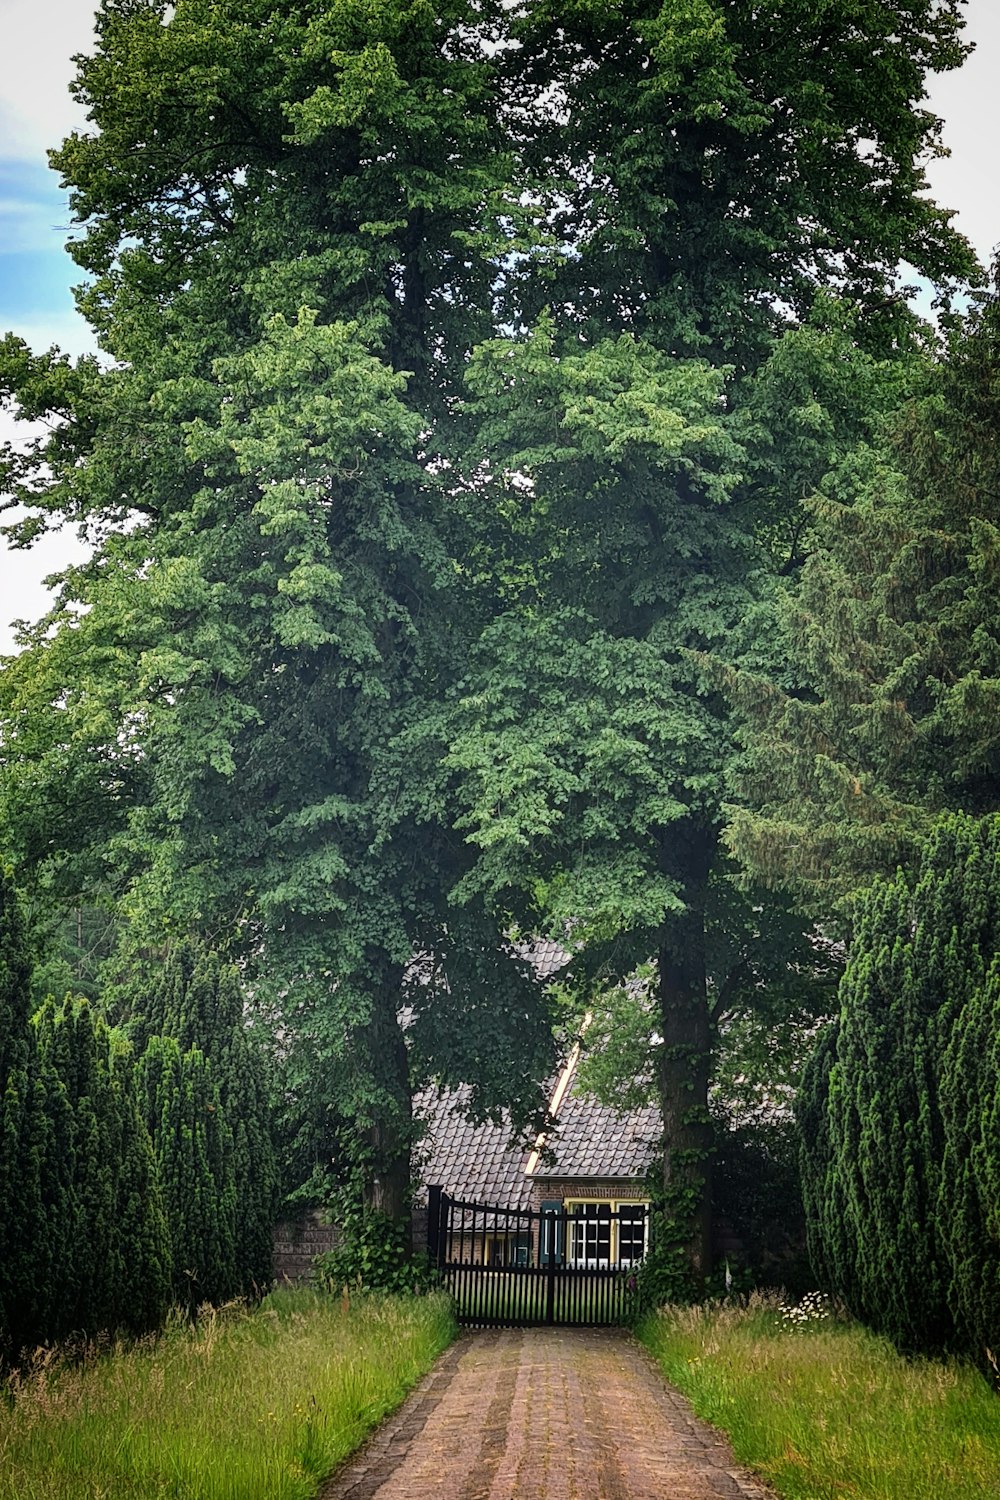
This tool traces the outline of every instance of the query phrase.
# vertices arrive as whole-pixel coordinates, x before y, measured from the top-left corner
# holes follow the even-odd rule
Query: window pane
[[[619,1216],[619,1261],[624,1265],[630,1265],[642,1259],[645,1249],[645,1211],[642,1205],[626,1205],[620,1205]]]

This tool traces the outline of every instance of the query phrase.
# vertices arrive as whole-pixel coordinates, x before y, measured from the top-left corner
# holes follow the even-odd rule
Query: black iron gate
[[[468,1326],[507,1327],[547,1324],[588,1326],[626,1322],[634,1306],[635,1272],[648,1244],[648,1210],[646,1204],[583,1203],[569,1210],[560,1202],[543,1203],[540,1209],[514,1209],[453,1199],[437,1187],[429,1189],[427,1248],[454,1300],[459,1322]]]

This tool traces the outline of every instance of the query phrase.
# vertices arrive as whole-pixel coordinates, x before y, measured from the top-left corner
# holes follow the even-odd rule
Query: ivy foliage
[[[411,1295],[429,1291],[439,1284],[439,1275],[424,1250],[413,1251],[408,1226],[389,1216],[366,1211],[361,1184],[356,1176],[334,1200],[333,1213],[339,1234],[339,1242],[334,1249],[316,1258],[314,1273],[316,1281],[332,1293],[377,1292]]]

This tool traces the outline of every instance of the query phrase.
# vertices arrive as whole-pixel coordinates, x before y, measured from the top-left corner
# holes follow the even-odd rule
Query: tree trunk
[[[712,1261],[712,1194],[711,1171],[712,1131],[708,1109],[708,1089],[711,1067],[712,1037],[706,986],[705,909],[707,883],[717,839],[713,829],[692,822],[673,826],[664,833],[663,868],[680,883],[687,910],[665,921],[658,954],[660,1019],[663,1039],[658,1081],[664,1128],[663,1184],[667,1208],[689,1225],[687,1257],[696,1288],[710,1274]]]
[[[400,973],[388,981],[375,1001],[365,1037],[367,1054],[375,1092],[374,1119],[366,1133],[370,1151],[370,1169],[364,1176],[364,1208],[384,1215],[405,1226],[409,1239],[411,1170],[412,1106],[407,1049],[397,1016],[401,979]]]

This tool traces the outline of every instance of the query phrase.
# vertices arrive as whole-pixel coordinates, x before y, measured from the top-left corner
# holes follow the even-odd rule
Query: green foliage
[[[237,970],[204,947],[180,943],[140,988],[142,993],[128,995],[135,1013],[129,1027],[136,1049],[148,1047],[157,1037],[173,1038],[183,1059],[198,1051],[214,1094],[222,1156],[231,1155],[231,1164],[223,1169],[235,1196],[232,1241],[226,1257],[232,1261],[231,1280],[224,1279],[224,1296],[260,1294],[272,1281],[272,1228],[276,1215],[278,1186],[268,1069],[260,1038],[248,1027],[245,999]],[[216,1181],[215,1201],[228,1211],[230,1188]],[[190,1210],[175,1203],[175,1209],[185,1216]]]
[[[17,854],[59,900],[97,891],[129,915],[134,942],[158,947],[166,935],[203,931],[256,966],[255,995],[281,1018],[288,1090],[309,1118],[336,1122],[399,1204],[408,1184],[411,1081],[397,1021],[406,966],[415,952],[455,952],[463,924],[493,964],[454,966],[422,994],[424,1012],[452,992],[486,1014],[485,985],[509,954],[501,921],[448,909],[447,894],[467,862],[424,784],[423,766],[390,752],[395,734],[424,715],[459,669],[467,640],[491,605],[458,574],[465,527],[451,494],[455,439],[447,424],[472,344],[492,332],[493,287],[505,259],[537,239],[509,132],[500,127],[498,65],[473,41],[484,22],[480,9],[461,2],[436,13],[403,0],[377,5],[188,4],[172,9],[107,6],[76,86],[96,128],[55,153],[84,233],[72,252],[93,279],[81,301],[115,367],[39,360],[9,341],[0,382],[27,413],[60,412],[60,437],[6,460],[6,483],[24,497],[39,461],[48,466],[42,510],[85,520],[97,547],[93,564],[68,576],[52,621],[3,675],[6,760],[3,816]],[[553,1058],[545,1010],[520,976],[502,1076],[489,1073],[486,1049],[466,1047],[462,1069],[493,1106],[530,1116]],[[449,1027],[424,1026],[426,1072],[450,1073],[456,1058],[428,1052]]]
[[[436,1270],[423,1252],[414,1253],[410,1224],[365,1208],[358,1193],[347,1191],[339,1197],[335,1211],[335,1220],[343,1238],[337,1248],[317,1258],[314,1275],[317,1283],[331,1293],[338,1293],[343,1289],[408,1294],[431,1291],[440,1282]]]
[[[864,338],[887,347],[908,323],[896,286],[900,255],[935,280],[968,273],[975,263],[947,226],[946,216],[923,195],[925,153],[936,150],[940,126],[922,106],[927,71],[957,67],[964,53],[958,0],[883,3],[862,9],[839,0],[817,7],[781,0],[763,10],[752,0],[693,0],[608,7],[595,0],[567,7],[545,0],[514,20],[520,47],[510,59],[515,101],[524,107],[516,85],[528,83],[535,108],[525,156],[549,192],[555,237],[572,250],[527,288],[528,321],[542,301],[560,307],[590,342],[625,327],[675,352],[703,353],[742,365],[755,362],[779,322],[779,306],[806,315],[817,286],[837,288],[865,312]],[[546,91],[556,86],[561,107],[549,109]]]
[[[0,1149],[0,1353],[5,1355],[27,1343],[39,1321],[44,1269],[34,1261],[35,1247],[47,1247],[44,1197],[45,1139],[44,1089],[38,1076],[37,1056],[30,1027],[30,962],[24,921],[9,872],[0,868]]]
[[[814,1056],[804,1080],[800,1110],[803,1182],[813,1262],[825,1281],[864,1320],[909,1350],[955,1350],[984,1362],[1000,1335],[1000,1300],[994,1291],[1000,1247],[992,1195],[997,1176],[995,1036],[996,954],[1000,946],[1000,818],[977,820],[955,815],[940,821],[913,874],[879,882],[856,902],[856,935],[841,988],[841,1013]]]
[[[698,1206],[696,1194],[676,1192],[670,1205],[658,1205],[651,1210],[649,1228],[650,1242],[648,1251],[635,1273],[635,1294],[633,1305],[637,1319],[669,1303],[688,1303],[696,1301],[700,1288],[692,1274],[690,1254],[690,1221]]]
[[[108,912],[97,908],[79,906],[55,921],[43,921],[41,930],[34,934],[34,961],[32,981],[32,998],[35,1009],[50,995],[60,995],[70,992],[94,1003],[100,999],[102,992],[102,968],[114,951],[118,934],[116,921]]]
[[[196,1047],[183,1052],[174,1038],[153,1036],[138,1063],[138,1085],[143,1112],[151,1136],[170,1234],[173,1300],[193,1313],[202,1303],[221,1303],[238,1292],[236,1228],[236,1187],[232,1132],[221,1113],[218,1090],[204,1055]]]
[[[799,1166],[799,1142],[793,1119],[787,1117],[745,1124],[734,1129],[719,1128],[716,1132],[716,1150],[712,1171],[716,1215],[733,1228],[741,1243],[741,1251],[728,1257],[732,1283],[739,1288],[781,1288],[794,1295],[804,1294],[816,1281],[808,1256]]]
[[[949,327],[947,347],[846,462],[810,504],[810,556],[779,602],[775,659],[756,671],[729,673],[725,682],[744,719],[747,755],[736,783],[746,806],[734,812],[728,839],[740,858],[764,880],[793,888],[820,913],[872,875],[913,861],[915,848],[937,814],[952,809],[976,814],[996,810],[1000,663],[994,603],[1000,575],[998,458],[997,299],[982,298]]]
[[[48,1158],[45,1168],[47,1222],[40,1279],[47,1307],[39,1330],[47,1340],[114,1331],[146,1332],[159,1326],[169,1304],[170,1250],[164,1211],[149,1138],[138,1110],[129,1045],[94,1016],[88,1004],[67,999],[61,1006],[50,1000],[34,1018],[48,1129]]]
[[[159,1326],[168,1305],[170,1264],[166,1225],[148,1135],[137,1109],[129,1046],[81,1001],[47,1002],[29,1023],[31,972],[24,927],[9,877],[0,880],[0,992],[5,1013],[2,1034],[6,1057],[0,1108],[0,1355],[10,1358],[40,1342],[119,1331],[142,1333]]]
[[[199,931],[256,966],[255,996],[279,1017],[289,1094],[367,1170],[370,1205],[401,1217],[408,1184],[412,1087],[431,1079],[471,1082],[476,1107],[530,1122],[552,1059],[548,1001],[530,986],[505,934],[579,926],[581,989],[657,962],[668,1175],[706,1157],[712,1028],[706,993],[705,910],[731,760],[728,707],[694,655],[731,646],[763,603],[777,535],[794,537],[800,497],[792,482],[838,454],[853,420],[827,421],[845,381],[811,381],[805,338],[746,402],[739,387],[763,362],[784,318],[806,318],[820,287],[841,294],[857,319],[845,341],[884,351],[913,333],[892,287],[901,255],[945,286],[975,269],[970,253],[926,195],[921,163],[939,128],[919,102],[926,74],[961,61],[959,0],[805,7],[798,0],[611,7],[385,0],[182,0],[176,5],[105,2],[75,87],[92,125],[53,153],[81,231],[71,251],[89,279],[79,297],[109,363],[36,356],[11,338],[0,355],[0,392],[47,433],[2,461],[3,488],[30,513],[15,537],[26,544],[46,521],[83,523],[96,549],[0,677],[0,823],[19,863],[54,903],[102,902],[127,916],[136,944]],[[785,468],[769,460],[770,427],[800,436]],[[427,956],[433,982],[406,984],[415,954]],[[404,997],[415,1010],[409,1055],[397,1019]],[[160,1054],[160,1078],[182,1066]]]

